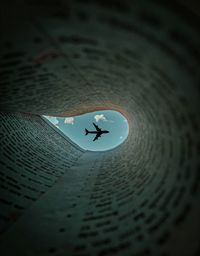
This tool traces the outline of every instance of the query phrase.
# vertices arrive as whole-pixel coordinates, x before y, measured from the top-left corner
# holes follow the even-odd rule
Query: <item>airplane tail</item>
[[[85,129],[85,135],[87,135],[89,133],[87,129]]]

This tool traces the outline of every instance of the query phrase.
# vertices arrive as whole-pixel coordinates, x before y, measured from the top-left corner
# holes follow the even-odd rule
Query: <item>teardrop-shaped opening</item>
[[[128,135],[129,131],[129,126],[128,121],[120,112],[111,110],[104,110],[102,111],[97,111],[84,114],[78,116],[70,117],[62,117],[44,116],[46,120],[47,120],[55,126],[60,131],[72,141],[80,147],[85,150],[94,151],[104,151],[112,149],[118,146],[124,142]]]

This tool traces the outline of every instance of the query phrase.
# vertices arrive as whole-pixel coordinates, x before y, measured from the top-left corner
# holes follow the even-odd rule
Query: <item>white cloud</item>
[[[107,120],[103,114],[98,114],[100,115],[95,115],[94,117],[96,121],[97,122],[101,120],[103,121],[107,121]]]
[[[56,117],[49,116],[45,116],[49,121],[55,125],[59,124],[58,123],[58,121]]]
[[[73,126],[74,122],[74,118],[72,117],[67,117],[69,118],[65,118],[64,123],[67,124],[72,124]]]
[[[95,115],[94,118],[96,121],[96,122],[101,121],[109,122],[113,123],[113,121],[112,120],[108,120],[104,115],[105,114],[98,114],[100,115]]]

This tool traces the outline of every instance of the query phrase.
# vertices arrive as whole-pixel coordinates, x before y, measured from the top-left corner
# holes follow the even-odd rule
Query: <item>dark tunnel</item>
[[[0,2],[0,177],[0,256],[16,256],[53,255],[60,256],[108,256],[112,255],[127,256],[200,256],[200,250],[200,115],[200,48],[200,1],[130,0],[30,0],[4,1]],[[63,116],[75,116],[79,114],[104,109],[117,110],[127,118],[129,123],[129,135],[125,142],[113,150],[102,152],[92,152],[81,149],[68,138],[64,137],[45,121],[42,115]]]

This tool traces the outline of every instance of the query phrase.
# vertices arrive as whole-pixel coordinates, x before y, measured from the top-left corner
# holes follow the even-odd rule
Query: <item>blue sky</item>
[[[103,111],[97,111],[88,113],[83,115],[73,117],[69,117],[63,118],[57,117],[43,116],[46,118],[74,142],[84,149],[94,151],[102,151],[111,149],[117,146],[123,142],[127,138],[129,130],[128,123],[127,119],[120,113],[116,111],[105,110]],[[91,131],[95,131],[95,127],[93,126],[93,122],[99,126],[103,130],[107,130],[110,132],[107,134],[102,134],[99,140],[93,141],[95,134],[89,134],[85,137],[85,128]]]

